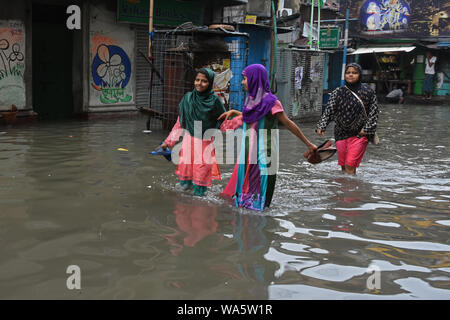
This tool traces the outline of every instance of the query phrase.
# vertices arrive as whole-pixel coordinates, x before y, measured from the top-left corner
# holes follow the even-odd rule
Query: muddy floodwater
[[[149,155],[150,151],[165,138],[167,132],[157,129],[144,134],[146,117],[84,121],[62,121],[0,127],[0,299],[450,299],[450,164],[449,139],[450,106],[430,106],[382,105],[379,126],[380,146],[370,145],[356,177],[341,175],[336,156],[318,165],[309,164],[303,159],[304,145],[287,130],[280,130],[280,168],[271,207],[262,213],[235,208],[219,195],[231,175],[233,165],[221,165],[222,180],[215,182],[204,198],[194,197],[178,185],[174,166],[162,157]],[[79,266],[81,289],[68,290],[69,266]],[[323,139],[313,134],[314,122],[300,125],[306,135],[317,144]],[[331,138],[332,125],[325,134]]]

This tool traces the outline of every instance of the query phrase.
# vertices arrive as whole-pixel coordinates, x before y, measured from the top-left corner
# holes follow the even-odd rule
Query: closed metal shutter
[[[151,69],[149,64],[146,60],[143,54],[148,55],[148,25],[135,25],[136,33],[136,46],[137,50],[136,55],[136,104],[137,108],[149,108],[149,97]]]

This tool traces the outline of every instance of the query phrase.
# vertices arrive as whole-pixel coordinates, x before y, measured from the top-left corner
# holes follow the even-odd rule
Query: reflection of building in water
[[[448,252],[438,251],[432,251],[404,249],[386,245],[375,245],[367,249],[376,252],[386,257],[414,265],[419,265],[428,268],[446,268],[450,267],[450,256]],[[426,241],[431,228],[436,227],[436,230],[433,230],[433,236],[436,236],[437,230],[442,229],[442,225],[436,223],[425,216],[418,216],[412,217],[409,215],[390,215],[385,217],[393,222],[400,224],[402,228],[406,229],[403,235],[397,227],[396,233],[391,235],[393,240],[400,238],[405,239],[409,238],[409,241]],[[385,232],[382,234],[372,234],[372,236],[382,237],[386,238]],[[442,230],[442,237],[445,237],[446,230]]]
[[[399,262],[405,263],[413,265],[419,265],[426,268],[446,268],[450,267],[450,257],[448,252],[424,251],[420,250],[416,250],[397,248],[392,246],[375,245],[367,247],[367,249],[378,253],[393,260],[397,260]]]

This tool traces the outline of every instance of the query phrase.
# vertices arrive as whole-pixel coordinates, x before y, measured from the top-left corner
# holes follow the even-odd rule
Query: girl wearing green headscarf
[[[203,135],[207,129],[218,129],[221,123],[217,119],[225,110],[224,106],[217,95],[213,92],[214,73],[211,69],[205,68],[201,68],[197,73],[194,83],[194,90],[185,94],[178,106],[178,118],[176,123],[168,137],[160,147],[165,148],[174,146],[183,134],[183,139],[176,172],[184,189],[193,187],[195,195],[202,196],[206,193],[207,187],[212,186],[212,179],[221,180],[220,171],[216,160],[214,148],[212,145],[213,141],[211,138],[203,140]],[[204,152],[207,147],[210,152]]]

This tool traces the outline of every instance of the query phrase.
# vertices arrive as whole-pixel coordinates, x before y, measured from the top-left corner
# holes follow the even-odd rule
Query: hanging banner
[[[175,0],[155,0],[154,5],[154,24],[156,25],[177,26],[186,22],[191,22],[195,25],[203,25],[204,7],[202,3],[196,1],[182,2]],[[118,21],[142,24],[148,24],[149,20],[149,0],[117,0],[117,17]]]
[[[312,31],[311,30],[310,25],[310,23],[306,22],[304,22],[304,24],[302,36],[306,38],[307,38],[310,36],[311,31],[312,32],[312,39],[315,40],[319,39],[318,38],[318,34],[317,27],[318,26],[314,25],[313,24]]]
[[[450,0],[344,0],[341,4],[341,9],[349,8],[351,18],[357,18],[358,20],[350,23],[350,35],[361,35],[371,37],[399,38],[410,37],[416,38],[423,37],[450,36]]]

